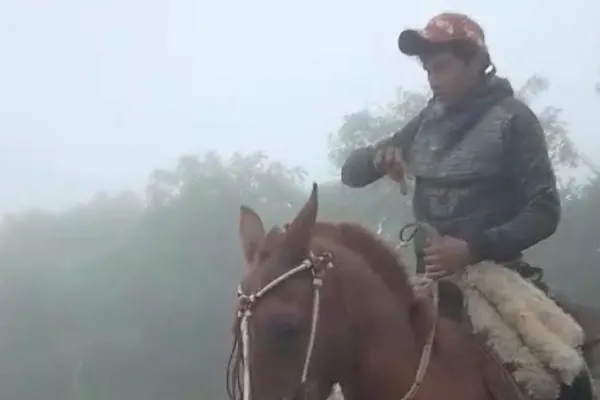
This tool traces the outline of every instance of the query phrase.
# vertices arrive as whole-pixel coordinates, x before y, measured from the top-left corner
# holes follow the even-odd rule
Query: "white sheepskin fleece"
[[[335,384],[329,397],[328,396],[328,400],[344,400],[343,393],[342,395],[341,387],[337,384]]]
[[[570,385],[586,365],[579,349],[584,341],[584,332],[575,320],[566,313],[541,291],[514,271],[493,263],[484,262],[467,268],[457,281],[464,292],[466,306],[474,331],[485,336],[489,347],[506,366],[510,364],[513,376],[518,385],[534,400],[554,400],[558,398],[561,382]]]

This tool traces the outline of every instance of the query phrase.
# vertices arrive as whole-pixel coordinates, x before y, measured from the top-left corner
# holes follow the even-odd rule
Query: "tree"
[[[156,170],[150,177],[145,200],[126,194],[114,196],[99,194],[90,202],[63,213],[33,212],[7,217],[0,229],[0,270],[3,276],[0,298],[3,308],[3,333],[0,344],[5,356],[0,364],[3,393],[7,399],[29,398],[102,400],[106,399],[223,398],[223,380],[235,299],[235,286],[241,277],[243,264],[236,235],[240,204],[245,203],[262,211],[267,220],[280,223],[290,218],[305,198],[301,188],[304,172],[267,159],[263,154],[237,155],[226,161],[213,152],[200,157],[183,156],[173,169]]]

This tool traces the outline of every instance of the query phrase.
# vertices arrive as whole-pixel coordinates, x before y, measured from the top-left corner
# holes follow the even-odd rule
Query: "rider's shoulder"
[[[502,100],[499,105],[504,111],[512,117],[511,119],[516,119],[520,121],[529,122],[537,122],[538,118],[534,111],[530,108],[528,104],[522,100],[514,96],[509,96]]]

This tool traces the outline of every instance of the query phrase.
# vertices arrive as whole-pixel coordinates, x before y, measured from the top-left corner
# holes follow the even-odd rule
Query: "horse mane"
[[[336,223],[319,221],[315,225],[313,234],[316,238],[323,237],[330,237],[345,247],[361,256],[378,276],[380,277],[393,293],[402,296],[408,296],[412,298],[413,294],[412,290],[406,290],[411,288],[410,279],[405,265],[399,258],[394,250],[381,239],[367,229],[357,223],[345,222]]]

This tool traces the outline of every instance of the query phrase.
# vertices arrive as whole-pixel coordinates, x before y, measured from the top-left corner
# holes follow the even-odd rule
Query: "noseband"
[[[312,254],[299,265],[276,278],[268,284],[258,291],[252,294],[244,294],[240,286],[238,289],[238,303],[237,318],[240,326],[242,346],[243,378],[243,384],[242,388],[243,400],[251,400],[251,380],[249,358],[249,323],[251,319],[253,310],[265,295],[283,282],[296,275],[307,270],[311,272],[312,276],[313,296],[313,303],[311,321],[311,326],[306,354],[301,376],[300,383],[302,389],[306,388],[307,377],[313,351],[317,328],[320,306],[320,292],[327,270],[333,267],[331,254],[326,253],[316,256]]]

